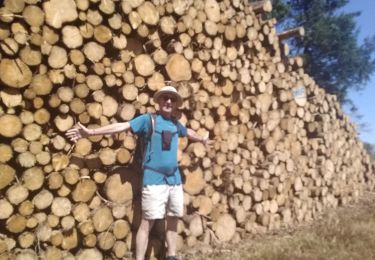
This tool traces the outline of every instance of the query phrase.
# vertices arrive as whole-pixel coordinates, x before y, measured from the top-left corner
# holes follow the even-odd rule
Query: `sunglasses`
[[[160,98],[164,101],[172,100],[170,101],[172,102],[176,102],[177,100],[178,99],[174,96],[168,95],[164,95]]]

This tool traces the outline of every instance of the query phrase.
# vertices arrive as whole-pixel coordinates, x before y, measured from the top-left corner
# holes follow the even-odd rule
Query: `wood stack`
[[[354,201],[366,190],[375,189],[374,166],[357,137],[355,127],[343,113],[335,97],[326,93],[304,72],[302,57],[288,57],[288,46],[280,40],[303,34],[303,29],[299,28],[281,33],[276,32],[274,19],[264,21],[261,14],[272,11],[270,0],[251,3],[239,0],[185,0],[122,1],[114,0],[5,0],[0,8],[0,224],[0,255],[6,258],[39,256],[45,259],[60,259],[74,256],[78,259],[101,259],[106,256],[121,258],[127,255],[134,245],[134,235],[140,219],[140,175],[130,168],[136,144],[136,137],[127,132],[114,136],[97,136],[79,140],[74,147],[64,136],[64,132],[79,121],[91,128],[133,119],[136,115],[156,110],[152,95],[168,80],[175,82],[184,100],[180,120],[201,134],[209,133],[215,144],[209,149],[181,138],[179,156],[184,178],[186,216],[179,223],[178,247],[193,246],[200,241],[206,243],[238,241],[245,232],[264,232],[315,218],[327,207],[334,207]],[[152,256],[162,255],[164,227],[161,221],[153,230],[149,251]]]

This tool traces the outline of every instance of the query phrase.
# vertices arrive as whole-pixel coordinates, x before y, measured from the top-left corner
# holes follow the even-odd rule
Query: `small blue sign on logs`
[[[298,86],[294,88],[293,87],[292,92],[293,96],[296,103],[300,106],[305,106],[305,105],[307,101],[306,94],[306,90],[304,86]]]

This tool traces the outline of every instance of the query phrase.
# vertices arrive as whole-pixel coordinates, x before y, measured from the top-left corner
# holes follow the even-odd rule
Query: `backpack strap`
[[[154,113],[147,113],[149,116],[150,117],[149,124],[148,132],[146,134],[146,142],[152,141],[151,140],[151,138],[154,133],[155,133],[156,123],[156,114]]]
[[[152,132],[151,130],[151,137],[154,133],[156,128],[156,114],[154,113],[150,113],[151,127]]]
[[[159,170],[151,167],[147,165],[146,166],[145,164],[144,169],[148,169],[153,171],[159,174],[161,174],[167,177],[170,176],[174,175],[178,168],[179,167],[174,167],[170,172],[162,171]]]
[[[144,168],[145,163],[149,160],[149,157],[146,161],[147,147],[149,144],[149,156],[151,156],[152,150],[152,137],[155,132],[156,124],[156,116],[158,116],[154,113],[148,113],[148,114],[150,118],[149,122],[149,126],[148,131],[145,136],[144,145],[143,150],[144,148],[143,160],[142,164]]]

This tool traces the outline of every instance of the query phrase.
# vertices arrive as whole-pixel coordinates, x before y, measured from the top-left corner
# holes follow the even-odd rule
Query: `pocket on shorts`
[[[166,189],[165,185],[148,185],[143,187],[142,192],[142,210],[146,219],[161,219],[165,217],[166,206],[168,198],[168,189]]]
[[[182,217],[183,215],[183,207],[184,209],[183,202],[183,190],[182,185],[178,185],[174,186],[171,186],[169,192],[169,198],[167,208],[167,215],[170,216]]]

